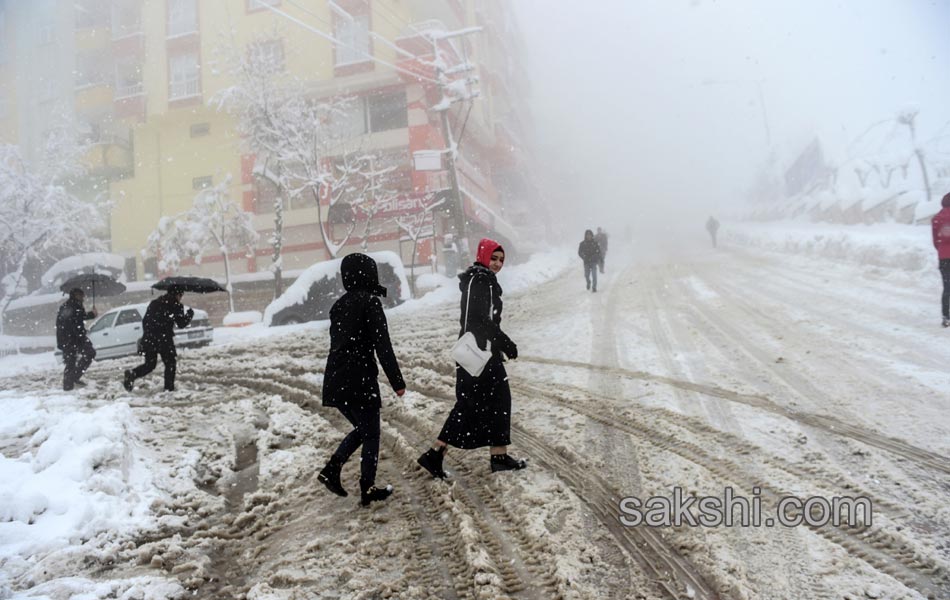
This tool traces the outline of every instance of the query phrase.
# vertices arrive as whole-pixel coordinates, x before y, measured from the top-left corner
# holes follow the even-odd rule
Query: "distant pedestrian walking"
[[[96,310],[86,312],[83,304],[85,297],[83,290],[77,288],[70,291],[68,300],[61,305],[58,311],[56,321],[56,328],[57,348],[61,350],[64,363],[63,391],[70,391],[76,386],[85,386],[80,380],[97,354],[88,336],[84,324],[85,320],[93,319],[98,316]]]
[[[186,328],[195,314],[190,307],[186,312],[181,302],[184,290],[173,286],[164,294],[150,303],[142,322],[143,336],[141,340],[141,350],[144,355],[144,363],[134,369],[125,371],[123,385],[127,391],[132,391],[134,381],[152,372],[156,366],[160,355],[164,366],[164,391],[174,391],[177,368],[177,354],[174,341],[174,327]]]
[[[932,218],[932,230],[933,242],[938,254],[939,269],[942,277],[943,286],[941,306],[942,310],[942,327],[950,327],[950,192],[942,198],[942,209]]]
[[[361,445],[360,475],[361,503],[364,507],[375,501],[385,500],[392,494],[393,486],[375,487],[379,451],[381,395],[377,380],[378,370],[375,353],[395,393],[402,397],[406,387],[390,341],[387,321],[379,296],[386,296],[386,288],[380,285],[376,262],[368,255],[356,253],[345,256],[341,264],[341,275],[345,292],[330,309],[330,351],[327,358],[322,391],[323,406],[336,407],[353,426],[319,474],[317,479],[338,496],[348,496],[340,478],[343,465]]]
[[[719,222],[712,216],[710,216],[706,223],[706,228],[711,238],[713,248],[717,248],[717,234],[719,227]]]
[[[459,275],[461,293],[459,338],[467,331],[472,333],[480,349],[487,350],[490,343],[491,356],[480,375],[474,376],[456,363],[456,402],[445,422],[434,445],[419,457],[417,462],[435,478],[446,478],[442,460],[449,446],[466,449],[490,446],[490,468],[492,472],[524,469],[527,462],[508,456],[507,448],[510,443],[511,413],[511,394],[506,370],[502,358],[516,359],[518,355],[517,345],[500,329],[502,309],[502,290],[495,276],[504,266],[505,252],[499,243],[489,239],[481,239],[478,248],[476,262],[464,273]]]
[[[597,292],[597,271],[602,261],[602,253],[599,244],[597,243],[591,230],[586,230],[584,239],[580,244],[578,250],[578,255],[582,259],[584,268],[584,274],[588,291]]]
[[[601,259],[599,265],[600,273],[605,273],[605,261],[608,245],[608,236],[606,232],[599,227],[598,226],[597,232],[594,236],[594,238],[601,250]]]

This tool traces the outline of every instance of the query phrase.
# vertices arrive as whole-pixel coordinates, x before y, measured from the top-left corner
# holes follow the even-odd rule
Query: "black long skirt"
[[[456,365],[456,402],[444,424],[438,439],[454,447],[465,449],[470,449],[488,446],[506,446],[510,444],[511,396],[507,373],[500,355],[492,356],[479,378],[473,377],[460,366]]]

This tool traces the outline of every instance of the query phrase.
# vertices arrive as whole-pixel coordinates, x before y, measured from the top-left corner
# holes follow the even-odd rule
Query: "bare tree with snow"
[[[94,231],[104,226],[102,207],[98,202],[79,199],[70,189],[86,174],[80,159],[86,148],[79,142],[72,127],[67,123],[56,124],[47,136],[42,158],[36,166],[26,164],[17,146],[6,144],[0,146],[0,276],[4,282],[0,289],[0,334],[3,330],[2,315],[15,295],[24,289],[24,268],[29,261],[56,257],[68,252],[105,249],[104,242],[93,237]]]
[[[291,132],[305,124],[299,120],[305,117],[303,85],[284,68],[285,59],[279,42],[279,30],[251,42],[246,49],[240,48],[232,35],[218,52],[224,55],[235,84],[220,91],[211,101],[212,105],[236,117],[243,146],[255,156],[254,176],[259,188],[268,184],[276,188],[273,200],[274,229],[270,237],[275,288],[275,298],[283,294],[282,264],[284,211],[286,207],[287,194],[285,161],[294,154],[287,147]]]
[[[420,209],[408,215],[399,216],[394,219],[397,225],[413,243],[411,256],[412,270],[410,281],[412,296],[416,297],[415,282],[415,264],[419,240],[426,235],[433,235],[431,215],[432,211],[444,203],[445,199],[433,195],[425,198]]]
[[[157,256],[159,269],[166,271],[176,271],[184,259],[193,259],[199,265],[204,254],[212,252],[220,253],[225,271],[225,287],[229,296],[229,311],[235,312],[231,279],[230,255],[244,250],[251,256],[259,237],[253,226],[252,215],[238,207],[229,197],[228,190],[232,178],[228,175],[223,181],[214,186],[201,191],[196,195],[191,209],[170,217],[162,217],[156,229],[149,235],[146,249],[142,252]]]

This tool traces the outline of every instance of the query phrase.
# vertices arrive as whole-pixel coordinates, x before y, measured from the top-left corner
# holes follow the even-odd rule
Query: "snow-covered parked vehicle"
[[[315,264],[303,271],[294,283],[265,309],[263,321],[266,326],[273,326],[293,324],[329,318],[329,311],[335,301],[345,292],[340,274],[340,266],[342,262],[342,258]],[[381,298],[384,308],[391,308],[409,299],[410,288],[402,261],[396,253],[391,251],[379,251],[366,253],[377,262],[380,284],[387,289],[387,295]]]
[[[139,350],[139,342],[142,336],[142,321],[149,303],[142,303],[113,308],[97,318],[88,331],[88,336],[96,352],[96,360],[121,357],[137,354]],[[213,332],[207,312],[194,308],[194,316],[188,327],[175,330],[175,344],[177,348],[208,346],[213,340]],[[61,359],[61,352],[57,349],[56,354],[57,359]]]

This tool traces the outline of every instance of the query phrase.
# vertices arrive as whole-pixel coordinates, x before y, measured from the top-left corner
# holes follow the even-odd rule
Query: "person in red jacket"
[[[938,252],[939,266],[943,282],[942,305],[942,327],[950,327],[950,192],[942,198],[942,209],[932,218],[932,225],[933,243]]]

